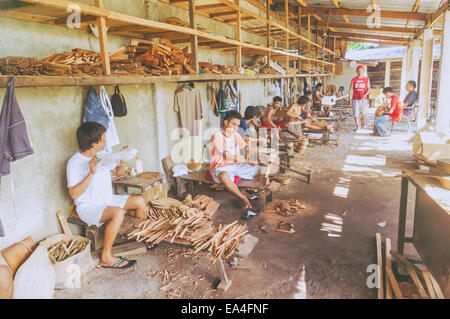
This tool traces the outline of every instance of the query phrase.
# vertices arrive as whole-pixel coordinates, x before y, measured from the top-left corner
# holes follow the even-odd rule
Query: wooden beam
[[[240,10],[237,10],[236,13],[237,22],[236,25],[236,39],[237,41],[241,41],[241,14]],[[238,46],[236,52],[236,66],[239,68],[243,67],[242,66],[242,47],[240,46]],[[235,4],[238,6],[240,6],[240,0],[235,0]]]
[[[80,13],[85,14],[89,14],[94,15],[98,17],[106,17],[109,11],[104,8],[100,8],[96,6],[89,5],[78,2],[71,1],[67,0],[20,0],[23,2],[29,3],[35,5],[41,5],[47,7],[59,9],[66,11],[69,6],[73,5],[77,5],[80,10]]]
[[[101,58],[104,75],[111,76],[111,70],[109,54],[108,43],[106,23],[105,17],[101,16],[97,18],[97,24],[99,33],[100,51]],[[104,9],[103,0],[95,0],[95,4],[99,9]]]
[[[422,36],[425,30],[430,28],[433,27],[436,22],[440,20],[445,13],[449,10],[450,6],[450,1],[448,0],[435,12],[435,13],[431,15],[423,28],[418,32],[416,34],[413,39],[417,39]]]
[[[357,38],[370,39],[383,40],[399,42],[405,42],[405,43],[409,42],[409,39],[407,38],[396,37],[384,36],[373,35],[354,33],[334,32],[333,31],[332,35],[340,37],[348,37]]]
[[[266,23],[267,33],[267,47],[270,47],[270,43],[271,27],[270,23]],[[266,18],[269,22],[270,20],[270,0],[266,0]],[[268,52],[267,57],[267,68],[270,68],[271,52]]]
[[[54,25],[55,24],[55,20],[51,18],[46,17],[42,17],[31,14],[21,12],[6,10],[8,11],[0,11],[0,17],[26,21],[36,22],[41,23]]]
[[[211,18],[225,16],[235,15],[237,11],[223,11],[225,12],[220,12],[210,13],[209,15]]]
[[[364,9],[350,9],[338,8],[340,9],[334,8],[316,8],[307,7],[303,9],[303,13],[310,14],[320,14],[327,15],[330,9],[333,15],[339,15],[344,16],[342,15],[352,16],[367,17],[373,14],[372,12],[368,12]],[[380,10],[380,17],[382,18],[399,19],[404,20],[411,19],[409,20],[425,21],[427,18],[427,14],[423,13],[417,13],[396,11],[392,11]]]
[[[341,41],[349,42],[353,42],[370,43],[383,45],[402,46],[407,46],[407,43],[405,42],[383,41],[385,40],[373,40],[354,38],[340,38]]]
[[[382,252],[382,248],[381,237],[380,233],[376,233],[376,238],[377,258],[377,283],[378,285],[377,290],[378,294],[377,292],[378,299],[384,299],[384,293],[383,288],[384,290],[383,279],[383,267]]]
[[[199,11],[204,10],[210,9],[221,8],[226,7],[226,5],[222,3],[218,3],[214,4],[204,5],[199,5],[194,8]]]
[[[288,0],[285,0],[285,4],[284,2],[285,8],[285,26],[288,31],[289,29],[289,7]],[[286,50],[290,51],[289,50],[289,32],[286,31],[285,38],[286,36]],[[288,72],[289,68],[289,56],[286,56],[285,62],[286,64],[286,72]]]
[[[383,26],[379,28],[371,28],[366,25],[357,24],[335,23],[330,23],[329,25],[330,27],[348,29],[363,30],[370,31],[391,32],[405,33],[409,33],[413,34],[417,32],[417,29],[413,28],[401,27],[395,27]],[[321,22],[320,21],[319,26],[325,26],[325,22]]]
[[[195,72],[199,73],[199,69],[198,50],[198,39],[197,35],[192,35],[191,38],[191,51],[192,65]],[[196,0],[189,0],[189,19],[190,27],[195,30],[197,29],[196,23],[195,4]]]

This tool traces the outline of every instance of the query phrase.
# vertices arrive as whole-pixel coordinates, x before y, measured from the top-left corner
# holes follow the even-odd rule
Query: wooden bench
[[[89,225],[82,221],[76,212],[73,207],[67,220],[70,223],[81,227],[82,232],[82,236],[86,237],[92,241],[92,250],[96,251],[102,248],[104,243],[104,238],[105,224],[99,227],[93,225]],[[141,221],[127,213],[121,226],[115,241],[114,242],[114,246],[123,244],[135,240],[128,240],[127,237],[128,233],[129,233],[135,229],[134,225]]]
[[[202,170],[190,173],[186,175],[175,177],[173,175],[172,169],[175,165],[171,157],[169,156],[161,160],[162,164],[167,175],[168,179],[172,186],[174,186],[176,190],[176,195],[179,200],[182,200],[186,191],[193,192],[194,182],[209,184],[214,184],[214,182],[205,178],[206,171]],[[256,191],[260,199],[259,200],[261,208],[261,211],[264,211],[267,198],[267,196],[272,196],[266,184],[267,176],[260,175],[251,180],[240,180],[237,185],[239,188],[246,189],[252,189]]]

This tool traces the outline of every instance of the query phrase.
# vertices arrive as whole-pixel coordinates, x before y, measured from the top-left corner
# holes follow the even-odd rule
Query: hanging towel
[[[114,120],[114,115],[111,103],[109,98],[105,90],[104,86],[100,86],[100,99],[103,109],[107,115],[109,119],[108,127],[105,134],[105,152],[112,152],[112,147],[120,144],[119,137],[116,128]]]
[[[10,175],[10,166],[11,162],[21,159],[29,155],[34,154],[29,140],[25,121],[18,104],[15,93],[15,79],[13,75],[8,85],[5,95],[1,114],[0,115],[0,176]],[[4,230],[0,221],[0,237],[4,237]]]
[[[106,113],[102,105],[102,103],[94,88],[93,87],[89,87],[84,113],[83,122],[96,122],[102,124],[108,130],[110,119]]]

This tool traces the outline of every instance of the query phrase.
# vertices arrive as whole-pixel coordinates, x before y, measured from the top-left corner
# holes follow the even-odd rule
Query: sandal
[[[144,244],[147,250],[148,251],[152,250],[158,247],[158,244],[156,244],[149,242],[144,242]]]
[[[126,269],[131,267],[135,265],[136,264],[136,260],[129,260],[124,257],[119,257],[119,260],[115,262],[112,266],[105,266],[101,265],[101,268],[114,269]],[[127,263],[125,265],[119,266],[123,261],[127,261]]]

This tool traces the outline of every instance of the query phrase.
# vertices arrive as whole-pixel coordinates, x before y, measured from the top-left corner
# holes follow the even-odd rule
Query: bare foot
[[[242,199],[245,205],[244,204],[243,209],[251,209],[252,207],[252,206],[247,197],[244,198],[246,199],[242,198]]]

